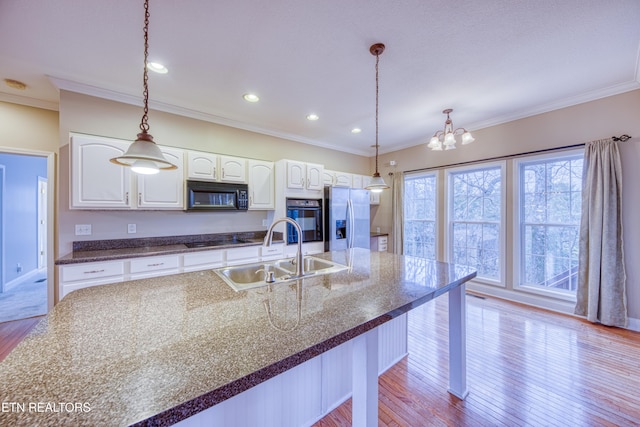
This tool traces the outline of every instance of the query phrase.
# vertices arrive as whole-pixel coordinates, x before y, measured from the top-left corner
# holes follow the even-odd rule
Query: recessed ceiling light
[[[319,116],[315,114],[310,114],[306,116],[307,119],[311,121],[315,121],[319,119]]]
[[[155,62],[148,62],[146,67],[150,70],[160,74],[164,74],[168,73],[168,70],[163,64]]]
[[[243,95],[243,98],[248,102],[254,103],[259,101],[260,98],[255,94],[251,93],[247,93]]]
[[[351,131],[351,133],[356,134],[361,133],[362,130],[361,129],[356,127],[357,128],[353,128]]]

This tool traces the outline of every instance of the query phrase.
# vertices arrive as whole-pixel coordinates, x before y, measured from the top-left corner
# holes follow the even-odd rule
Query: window
[[[405,176],[403,204],[404,216],[404,234],[403,251],[405,255],[432,259],[436,259],[436,189],[437,181],[435,173]]]
[[[448,189],[449,207],[449,258],[452,263],[473,266],[477,271],[477,277],[481,279],[487,279],[491,282],[501,282],[502,278],[503,204],[503,164],[495,164],[487,166],[452,170],[448,173],[449,185]]]
[[[582,154],[561,157],[556,156],[518,162],[519,184],[519,193],[520,286],[525,286],[574,294],[576,289],[577,275],[579,229],[581,212]]]

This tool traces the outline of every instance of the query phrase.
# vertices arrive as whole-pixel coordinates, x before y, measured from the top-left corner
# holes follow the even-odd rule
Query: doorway
[[[48,225],[53,214],[53,205],[48,196],[48,183],[52,173],[54,157],[53,153],[46,153],[0,148],[0,322],[12,321],[46,314],[53,305],[53,272],[51,256],[52,231]]]

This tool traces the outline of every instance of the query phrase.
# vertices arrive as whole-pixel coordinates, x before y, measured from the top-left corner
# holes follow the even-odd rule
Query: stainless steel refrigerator
[[[368,190],[339,187],[325,187],[325,251],[341,250],[356,247],[370,249],[370,198]]]

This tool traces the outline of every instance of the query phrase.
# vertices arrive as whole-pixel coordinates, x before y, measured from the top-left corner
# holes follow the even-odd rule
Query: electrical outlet
[[[22,273],[22,267],[20,263],[17,263],[17,265],[16,269],[17,273]]]
[[[269,225],[268,220],[269,219],[263,219],[262,222],[262,226],[267,227]]]
[[[91,224],[76,224],[75,227],[75,235],[91,235],[92,233],[92,228]]]
[[[137,232],[136,229],[136,224],[128,224],[127,232],[130,234],[135,234]]]

